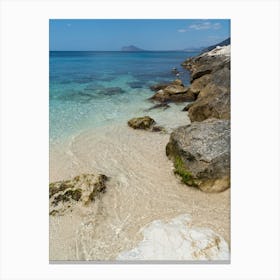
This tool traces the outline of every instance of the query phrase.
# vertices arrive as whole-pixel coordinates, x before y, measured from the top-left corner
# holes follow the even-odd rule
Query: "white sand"
[[[148,227],[148,234],[144,229],[156,220],[160,221],[164,231],[168,222],[182,214],[190,215],[187,227],[183,233],[184,237],[196,228],[203,228],[197,242],[201,242],[206,235],[210,243],[216,236],[220,236],[224,249],[218,253],[209,253],[212,259],[228,258],[228,254],[223,239],[229,243],[230,223],[229,190],[222,193],[208,194],[182,184],[179,179],[174,176],[171,163],[165,155],[165,147],[169,139],[169,135],[144,131],[133,130],[124,123],[118,126],[101,128],[85,132],[72,138],[60,145],[51,146],[50,153],[50,182],[64,179],[68,179],[82,173],[103,173],[110,177],[107,190],[102,199],[94,202],[91,206],[74,211],[71,215],[56,217],[50,217],[50,260],[113,260],[122,256],[120,252],[128,252],[140,246],[144,237],[153,242],[149,236],[155,231]],[[179,258],[193,258],[194,255],[189,243],[184,245],[190,251],[182,253],[181,248],[178,255],[168,254],[159,255],[166,259]],[[185,112],[176,117],[178,122],[188,122]],[[171,231],[177,238],[183,225],[177,222],[178,228]],[[169,121],[174,124],[174,119]],[[170,243],[168,249],[174,243]]]

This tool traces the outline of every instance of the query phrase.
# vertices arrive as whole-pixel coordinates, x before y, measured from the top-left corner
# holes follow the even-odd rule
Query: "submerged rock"
[[[125,90],[121,89],[123,88],[117,87],[107,87],[109,88],[100,89],[98,92],[98,94],[100,94],[108,96],[120,94],[125,93]]]
[[[184,183],[190,186],[197,187],[203,191],[208,192],[220,192],[230,187],[230,122],[227,120],[209,119],[202,122],[193,122],[191,125],[179,127],[171,134],[169,142],[166,147],[166,154],[174,162],[174,173],[179,175]]]
[[[188,111],[189,117],[191,121],[202,121],[209,118],[230,119],[230,46],[223,47],[220,47],[192,58],[185,61],[182,65],[191,72],[191,83],[190,90],[197,98]]]
[[[144,111],[148,111],[156,109],[161,109],[165,110],[169,108],[170,108],[170,104],[169,106],[168,103],[161,103],[157,104],[151,107]]]
[[[89,93],[82,91],[69,91],[64,94],[54,98],[62,101],[65,102],[85,103],[91,102],[95,97],[95,96]]]
[[[135,81],[131,82],[127,82],[128,85],[132,88],[142,88],[143,87],[143,83],[139,81]]]
[[[150,117],[149,116],[145,116],[143,117],[139,117],[133,118],[128,121],[128,125],[133,128],[136,129],[142,129],[147,130],[151,128],[156,122]]]
[[[61,214],[68,210],[72,211],[73,208],[79,203],[86,206],[100,196],[100,194],[106,192],[106,186],[105,182],[109,179],[106,175],[101,174],[97,175],[93,174],[83,174],[75,177],[71,180],[61,181],[50,183],[49,188],[49,210],[51,215]]]

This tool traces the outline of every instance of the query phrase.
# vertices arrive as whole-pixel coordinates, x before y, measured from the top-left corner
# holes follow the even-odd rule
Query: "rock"
[[[143,240],[127,251],[121,251],[116,258],[117,260],[132,261],[137,261],[149,260],[153,261],[174,260],[180,261],[185,260],[199,260],[203,261],[210,260],[214,261],[221,260],[229,260],[230,256],[230,250],[226,241],[219,235],[209,228],[194,226],[190,215],[182,214],[171,219],[159,220],[155,220],[141,228],[141,232],[143,236]]]
[[[166,87],[156,92],[150,99],[165,103],[170,102],[188,102],[193,101],[195,100],[195,96],[192,91],[190,91],[188,87],[185,87],[181,85],[175,84],[171,84]]]
[[[152,118],[148,116],[143,116],[145,117],[139,117],[133,118],[128,121],[128,125],[134,129],[142,129],[146,130],[151,129],[151,128],[155,123],[155,122]]]
[[[105,88],[98,91],[98,94],[100,94],[104,95],[109,96],[125,93],[125,92],[122,88],[118,87],[107,87],[109,88]]]
[[[188,104],[181,110],[184,111],[188,111],[194,103],[195,102],[192,102]]]
[[[171,71],[171,73],[176,75],[177,74],[180,72],[178,70],[175,66]]]
[[[106,175],[101,174],[97,175],[93,174],[84,174],[77,176],[71,180],[61,181],[50,183],[49,188],[49,199],[50,207],[49,205],[50,215],[62,214],[68,211],[72,211],[76,207],[78,203],[86,206],[91,202],[98,198],[100,194],[106,192],[106,186],[105,182],[109,179]]]
[[[142,82],[138,81],[135,81],[131,82],[127,82],[128,85],[132,88],[142,88],[143,86]]]
[[[191,58],[181,64],[191,72],[191,85],[189,90],[195,96],[196,100],[188,109],[189,117],[191,121],[202,121],[209,118],[230,119],[230,46],[226,46],[217,48],[209,52],[204,53],[196,57]]]
[[[175,79],[177,80],[174,80],[171,84],[179,86],[184,86],[182,82],[183,81],[179,79]]]
[[[180,79],[175,80],[169,84],[164,84],[156,85],[153,87],[153,91],[157,89],[157,92],[149,99],[158,101],[162,103],[173,102],[187,102],[194,101],[196,98],[195,94],[187,87],[185,87]]]
[[[157,91],[165,88],[170,84],[163,83],[159,83],[161,84],[158,84],[150,86],[150,89],[153,91]]]
[[[202,122],[194,122],[190,125],[180,127],[173,131],[170,137],[169,143],[167,144],[166,151],[167,156],[174,162],[174,173],[179,175],[184,183],[190,186],[197,187],[203,191],[208,192],[220,192],[230,187],[230,122],[227,120],[209,119]]]
[[[151,131],[154,132],[166,132],[165,128],[161,126],[152,126],[152,127]]]
[[[148,111],[156,109],[160,109],[162,108],[164,110],[168,109],[170,106],[171,105],[167,105],[169,104],[162,102],[164,103],[160,103],[155,105],[151,107],[144,111]]]
[[[184,86],[181,80],[179,79],[177,79],[175,80],[170,83],[162,83],[150,86],[150,89],[153,91],[158,91],[164,89],[169,86],[172,85],[178,86],[182,86],[182,87]]]

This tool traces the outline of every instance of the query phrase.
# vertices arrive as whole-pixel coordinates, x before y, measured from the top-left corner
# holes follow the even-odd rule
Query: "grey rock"
[[[188,110],[189,117],[191,121],[202,121],[209,118],[230,119],[230,57],[227,55],[208,55],[204,53],[198,56],[188,59],[182,65],[190,71],[191,75],[191,85],[189,90],[196,96],[196,100],[192,106]]]
[[[194,186],[206,192],[220,192],[230,187],[230,122],[227,120],[209,119],[202,122],[194,122],[190,125],[180,127],[173,131],[166,149],[166,154],[174,163],[175,168],[174,172],[181,176],[183,182],[190,186]]]

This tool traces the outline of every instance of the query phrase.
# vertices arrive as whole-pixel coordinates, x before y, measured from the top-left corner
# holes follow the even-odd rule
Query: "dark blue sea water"
[[[68,52],[50,52],[49,59],[50,119],[50,137],[51,141],[74,134],[85,129],[114,123],[126,120],[131,117],[138,115],[143,115],[144,110],[152,106],[151,102],[146,100],[154,93],[149,88],[150,85],[161,82],[169,82],[176,78],[171,72],[172,68],[175,67],[180,71],[180,77],[183,81],[185,85],[189,85],[189,76],[187,71],[183,69],[180,65],[186,58],[197,55],[197,53],[179,52]]]

